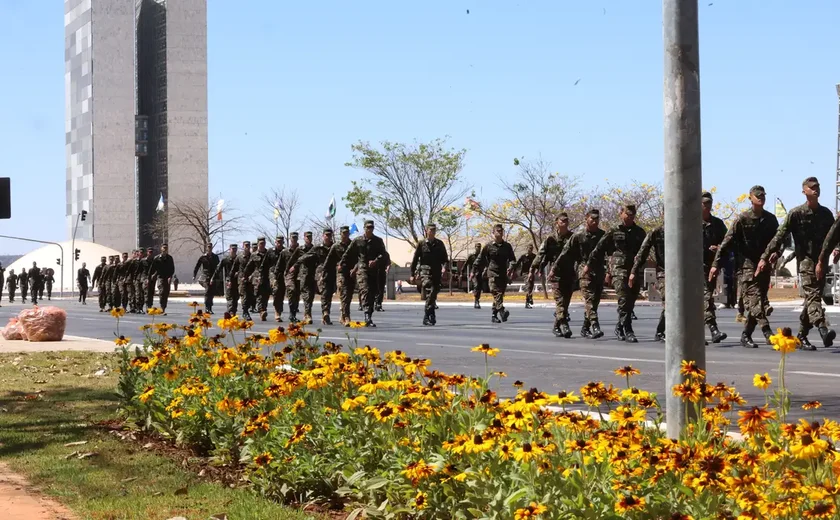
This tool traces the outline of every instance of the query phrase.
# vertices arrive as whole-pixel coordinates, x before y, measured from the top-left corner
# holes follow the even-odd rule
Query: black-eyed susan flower
[[[425,462],[423,458],[407,465],[401,472],[405,477],[411,481],[413,486],[417,486],[420,481],[434,474],[434,466]]]
[[[770,341],[773,346],[774,350],[780,351],[784,355],[794,352],[801,343],[800,340],[792,335],[792,330],[788,327],[777,329],[777,334],[770,336]]]
[[[816,401],[811,401],[807,402],[802,405],[802,409],[807,410],[815,410],[821,408],[821,403],[822,402],[814,400]]]
[[[804,511],[803,516],[804,518],[825,519],[832,519],[837,517],[835,515],[837,511],[836,507],[833,503],[827,502],[821,502],[816,504],[811,508]]]
[[[680,374],[695,379],[704,379],[706,375],[705,370],[699,368],[699,367],[695,361],[689,361],[683,360],[681,364]]]
[[[414,501],[414,505],[415,509],[420,510],[427,508],[427,501],[428,497],[426,493],[419,491],[416,495]]]
[[[537,518],[548,511],[548,508],[546,506],[539,504],[535,502],[531,502],[528,507],[517,509],[514,513],[514,520],[528,520],[532,519]]]
[[[619,499],[615,505],[615,511],[620,514],[624,514],[630,512],[643,510],[645,506],[645,499],[631,494],[620,495]]]
[[[131,339],[130,337],[126,337],[122,335],[115,339],[115,344],[118,346],[123,346],[128,345]]]
[[[125,309],[121,307],[116,307],[112,309],[111,308],[110,313],[111,315],[116,318],[120,318],[124,316],[125,314]]]
[[[273,456],[268,452],[264,452],[254,458],[254,465],[258,467],[262,467],[267,465],[273,460]]]
[[[155,390],[154,386],[150,385],[145,387],[144,391],[137,397],[142,403],[146,403],[151,397],[154,394]]]
[[[472,348],[471,351],[484,353],[486,355],[491,357],[495,357],[500,351],[499,349],[491,348],[489,344],[482,344]]]
[[[614,372],[615,374],[623,377],[627,377],[631,376],[640,375],[641,373],[639,370],[629,365],[618,368]]]
[[[753,385],[757,388],[762,389],[760,390],[765,390],[772,384],[772,380],[768,373],[762,374],[755,374],[753,380]]]

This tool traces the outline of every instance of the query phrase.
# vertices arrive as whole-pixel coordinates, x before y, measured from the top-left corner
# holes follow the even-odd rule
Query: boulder
[[[19,322],[23,329],[24,334],[29,340],[34,342],[49,341],[59,341],[63,339],[63,335],[65,330],[67,313],[63,309],[53,306],[40,307],[36,306],[35,307],[21,311],[18,316]]]

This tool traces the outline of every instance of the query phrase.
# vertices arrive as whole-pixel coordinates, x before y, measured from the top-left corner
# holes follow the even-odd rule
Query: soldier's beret
[[[706,191],[701,194],[701,199],[702,203],[707,201],[712,202],[713,200],[712,194],[710,192]]]
[[[257,242],[264,242],[266,241],[265,237],[258,237],[257,240]]]
[[[331,235],[333,234],[333,230],[329,228],[325,228],[323,231],[323,233],[327,235]]]
[[[297,232],[291,232],[290,234],[290,238],[297,239],[299,235],[299,233]]]
[[[372,220],[365,220],[364,225],[366,227],[373,227],[374,225],[374,221]]]
[[[764,187],[759,185],[754,185],[750,190],[750,195],[758,197],[762,196],[766,194]]]
[[[349,226],[341,226],[340,228],[340,232],[349,232],[350,228]]]

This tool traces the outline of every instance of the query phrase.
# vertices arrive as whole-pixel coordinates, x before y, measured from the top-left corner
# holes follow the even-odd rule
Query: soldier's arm
[[[727,232],[719,246],[712,263],[711,268],[718,269],[721,259],[722,258],[727,258],[734,244],[734,238],[740,227],[740,219],[737,218]]]
[[[586,266],[591,270],[600,264],[604,265],[604,256],[607,255],[612,254],[613,250],[613,231],[611,230],[604,234],[590,254],[588,259],[584,259]]]
[[[441,241],[440,252],[440,260],[443,267],[446,272],[449,272],[451,268],[448,252],[445,245]]]
[[[193,276],[194,280],[196,278],[201,265],[201,258],[199,258],[199,259],[196,263],[194,269]]]
[[[355,239],[349,245],[345,251],[340,262],[342,269],[351,270],[353,266],[355,266],[358,261],[359,252],[357,242]]]
[[[824,240],[819,258],[819,262],[824,265],[826,265],[831,254],[840,242],[840,216],[834,222]]]
[[[768,245],[761,257],[761,260],[767,262],[772,254],[778,254],[779,250],[782,248],[788,233],[790,233],[793,223],[792,219],[796,216],[796,212],[789,212],[787,215],[783,224],[778,227],[775,235]]]
[[[414,277],[418,266],[421,255],[421,250],[425,241],[421,240],[415,249],[412,260],[410,268],[410,275]]]
[[[638,273],[640,270],[647,261],[653,244],[653,237],[655,232],[652,232],[646,235],[639,251],[635,257],[631,273]]]
[[[477,256],[474,262],[473,267],[473,276],[479,277],[483,275],[483,271],[487,264],[488,255],[487,250],[487,246],[485,246]]]
[[[550,245],[549,241],[554,239],[551,237],[545,239],[539,247],[538,252],[531,269],[535,271],[535,263],[538,271],[543,271],[547,265],[551,260],[549,257],[551,245]]]

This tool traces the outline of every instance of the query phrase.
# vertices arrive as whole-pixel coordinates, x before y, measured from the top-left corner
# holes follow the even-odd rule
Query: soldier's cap
[[[819,182],[817,178],[812,176],[805,179],[802,184],[803,187],[807,186],[812,188],[819,185]]]
[[[310,237],[310,239],[313,235],[314,234],[310,231],[306,231],[304,234],[305,237]]]
[[[231,245],[230,243],[230,248],[233,249],[238,249],[238,244],[234,243],[232,243]]]
[[[758,197],[765,196],[766,194],[764,187],[759,185],[754,185],[750,190],[750,195],[753,196]]]
[[[277,241],[283,241],[285,240],[283,236],[279,235],[275,237],[276,242]]]
[[[106,258],[107,257],[103,256],[102,255],[101,260],[106,260]]]
[[[365,220],[364,225],[365,228],[371,227],[372,229],[374,226],[374,221],[372,220]]]
[[[434,223],[428,223],[426,227],[431,230],[436,230],[437,228],[436,224]]]
[[[625,203],[624,208],[625,213],[632,215],[636,215],[636,205],[634,204],[626,204]]]
[[[293,239],[297,239],[299,237],[299,233],[297,232],[291,232],[290,234],[290,238]]]
[[[589,216],[601,217],[600,216],[600,210],[596,208],[591,208],[587,214]]]
[[[251,242],[246,240],[247,241],[243,241],[243,247],[245,247],[250,246]]]
[[[480,243],[475,243],[475,245],[478,249],[479,248],[483,245]]]
[[[324,228],[323,233],[326,235],[333,235],[333,230],[330,228]]]
[[[701,194],[701,202],[712,202],[713,200],[712,194],[710,192],[706,191]]]
[[[341,226],[340,229],[340,233],[349,232],[350,228],[349,226]]]
[[[262,242],[266,242],[266,241],[265,237],[258,237],[257,239],[257,243]]]

